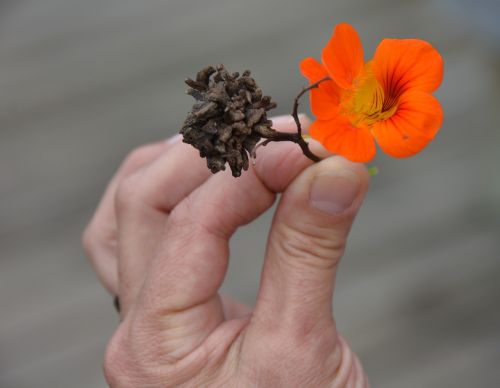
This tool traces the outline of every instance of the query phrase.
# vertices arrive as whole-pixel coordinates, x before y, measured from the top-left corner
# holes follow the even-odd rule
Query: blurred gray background
[[[192,103],[182,80],[207,64],[225,63],[231,71],[251,69],[260,85],[279,102],[278,114],[289,112],[292,98],[305,83],[296,66],[304,56],[318,56],[334,25],[345,20],[355,25],[361,35],[368,59],[383,37],[417,37],[431,41],[444,55],[446,67],[445,81],[437,94],[445,109],[445,124],[434,142],[419,156],[406,160],[392,160],[380,154],[374,162],[380,169],[352,233],[338,279],[335,301],[335,316],[342,332],[359,354],[374,387],[401,388],[442,387],[500,387],[500,70],[500,5],[499,1],[303,0],[84,0],[0,0],[0,387],[18,388],[37,387],[105,387],[100,366],[105,346],[118,322],[109,295],[101,288],[82,253],[78,239],[108,180],[129,150],[141,144],[168,137],[177,131]],[[231,265],[223,290],[252,304],[256,293],[270,213],[234,236]]]

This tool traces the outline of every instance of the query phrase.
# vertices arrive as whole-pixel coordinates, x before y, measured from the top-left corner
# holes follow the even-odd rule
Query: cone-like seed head
[[[225,163],[229,164],[233,176],[237,177],[241,175],[241,170],[247,170],[249,165],[249,155],[262,137],[268,137],[275,131],[271,128],[272,122],[267,119],[266,112],[276,107],[269,96],[263,96],[262,91],[251,76],[249,71],[245,71],[241,76],[237,73],[230,74],[221,64],[216,67],[209,66],[198,72],[195,80],[187,79],[186,84],[190,87],[187,92],[197,100],[187,117],[180,132],[183,136],[183,141],[192,145],[199,150],[201,157],[206,158],[209,169],[214,173],[225,169]]]

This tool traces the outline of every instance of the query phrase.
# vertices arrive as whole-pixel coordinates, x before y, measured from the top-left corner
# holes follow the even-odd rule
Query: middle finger
[[[163,233],[166,220],[169,212],[183,199],[212,175],[204,160],[199,157],[198,151],[186,144],[179,143],[165,154],[127,178],[119,185],[115,200],[118,230],[118,253],[119,259],[118,266],[120,305],[124,317],[141,286],[147,266],[154,253]]]

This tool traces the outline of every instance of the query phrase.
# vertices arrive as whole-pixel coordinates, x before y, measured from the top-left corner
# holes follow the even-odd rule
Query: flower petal
[[[338,95],[333,94],[329,93],[322,88],[318,88],[310,90],[310,97],[311,111],[318,119],[323,120],[327,120],[332,119],[338,114],[339,108],[339,100]]]
[[[420,151],[434,138],[442,123],[443,119],[443,112],[439,101],[434,97],[428,93],[417,91],[410,91],[403,94],[400,99],[397,112],[390,119],[374,124],[372,131],[373,135],[384,152],[394,157],[408,157],[414,155]]]
[[[322,61],[331,76],[340,87],[345,88],[350,88],[354,79],[362,73],[364,65],[363,52],[362,44],[359,36],[354,28],[350,24],[343,23],[336,26],[332,37],[322,52]]]
[[[345,117],[338,115],[335,119],[329,120],[318,120],[314,122],[309,129],[310,136],[317,140],[328,150],[343,156],[348,159],[354,162],[368,162],[375,156],[376,150],[374,139],[368,130],[364,128],[354,128]]]
[[[302,60],[299,65],[301,73],[307,78],[311,84],[316,82],[323,78],[327,77],[329,75],[327,71],[324,66],[315,59],[311,57],[309,57]]]
[[[310,91],[310,96],[311,110],[316,117],[322,120],[327,120],[336,116],[339,110],[340,96],[340,92],[336,84],[332,81],[325,81],[320,84],[318,88],[315,88]],[[306,58],[300,62],[300,69],[303,75],[308,78],[309,82],[312,84],[328,76],[327,72],[323,65],[313,58]]]
[[[372,66],[375,75],[384,88],[384,90],[390,94],[401,93],[409,89],[414,89],[429,92],[436,90],[442,82],[444,68],[443,59],[436,49],[427,42],[416,39],[384,39],[379,45],[375,53]]]

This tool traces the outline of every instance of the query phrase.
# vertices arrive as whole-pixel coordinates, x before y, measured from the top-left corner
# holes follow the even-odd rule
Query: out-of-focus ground
[[[380,169],[350,237],[350,243],[339,273],[335,301],[337,324],[360,356],[374,387],[396,388],[449,387],[500,387],[500,43],[500,4],[496,1],[448,1],[276,0],[272,1],[198,0],[13,0],[0,2],[0,388],[104,387],[100,364],[105,346],[118,321],[110,297],[100,286],[81,251],[78,238],[105,185],[123,157],[135,146],[175,134],[191,104],[182,81],[208,63],[224,63],[232,70],[251,69],[266,93],[272,94],[279,104],[278,113],[288,113],[293,96],[305,84],[296,67],[303,56],[318,55],[334,24],[347,20],[359,29],[368,58],[383,37],[418,37],[430,41],[444,54],[447,75],[438,94],[446,113],[445,124],[434,142],[420,156],[407,160],[392,160],[380,154],[374,162]],[[270,214],[237,233],[234,239],[231,264],[224,290],[252,304],[256,293]]]

